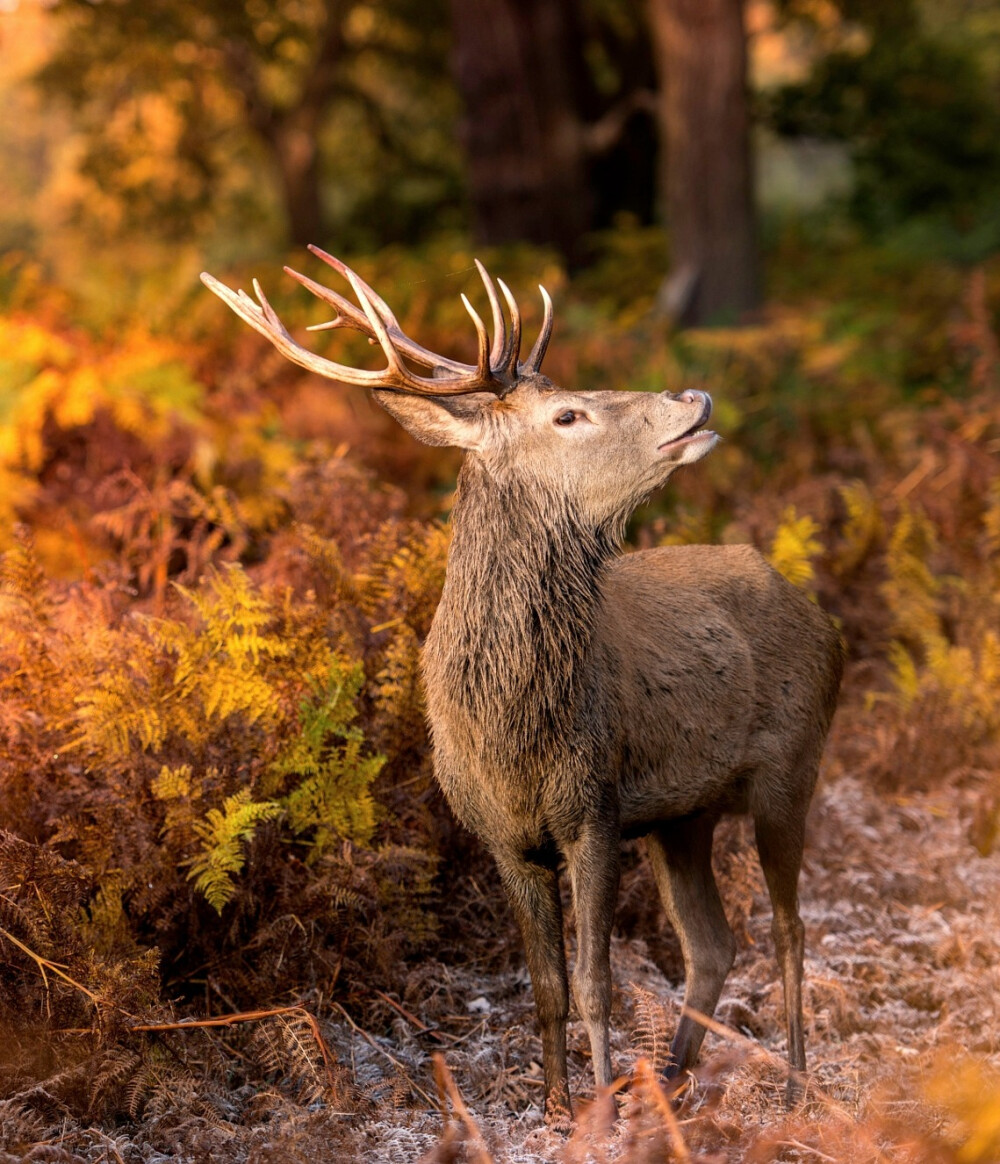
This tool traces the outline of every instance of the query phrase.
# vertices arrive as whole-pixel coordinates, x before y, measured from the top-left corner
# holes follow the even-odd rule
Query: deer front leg
[[[541,1035],[546,1115],[551,1118],[571,1117],[572,1112],[568,1086],[566,1051],[566,1023],[568,1012],[568,989],[561,907],[556,869],[505,856],[497,860],[507,897],[522,934]]]
[[[598,1087],[610,1086],[613,1079],[609,1040],[609,1027],[612,987],[610,960],[610,938],[619,887],[620,865],[620,838],[617,830],[604,827],[586,826],[576,841],[566,847],[566,857],[571,881],[576,919],[577,955],[573,978],[574,995],[590,1041],[595,1082]]]

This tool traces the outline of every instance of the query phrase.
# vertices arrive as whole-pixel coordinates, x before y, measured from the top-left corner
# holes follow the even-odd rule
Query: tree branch
[[[583,128],[583,144],[585,152],[591,155],[597,155],[607,152],[615,146],[620,139],[628,122],[638,112],[656,113],[656,93],[649,89],[641,89],[632,91],[614,105],[596,121]]]

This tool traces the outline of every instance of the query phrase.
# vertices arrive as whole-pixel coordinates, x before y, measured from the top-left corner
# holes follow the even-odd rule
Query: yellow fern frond
[[[376,721],[380,746],[396,754],[424,738],[424,705],[420,674],[420,646],[416,635],[409,625],[403,623],[397,627],[395,634],[386,652],[382,667],[375,679],[375,699]]]
[[[815,575],[813,560],[822,550],[822,545],[818,539],[819,526],[810,515],[799,516],[793,506],[786,509],[776,532],[769,555],[769,560],[774,568],[796,586],[807,588],[813,580]]]
[[[910,653],[902,643],[894,641],[889,644],[886,657],[890,667],[890,677],[897,696],[904,709],[909,709],[918,697],[920,690],[920,674],[916,663]]]
[[[940,640],[942,636],[939,612],[940,581],[929,568],[928,559],[936,545],[936,533],[930,521],[922,512],[906,507],[901,513],[891,533],[886,558],[887,580],[883,585],[883,592],[890,610],[895,635],[906,642],[926,648]]]
[[[94,758],[122,759],[129,755],[134,739],[142,749],[155,749],[163,743],[167,729],[159,707],[149,697],[149,693],[137,685],[135,677],[122,667],[100,676],[92,687],[77,696],[76,733],[68,746],[77,749],[81,749]]]
[[[841,540],[834,556],[833,565],[839,575],[852,574],[869,555],[883,534],[882,518],[875,499],[863,481],[855,481],[841,486],[839,492],[848,514],[841,533]]]
[[[450,535],[446,527],[434,523],[414,529],[403,545],[393,550],[389,556],[374,561],[370,571],[370,579],[365,589],[363,609],[371,615],[390,612],[392,617],[402,617],[420,635],[425,635],[438,602],[443,584]]]

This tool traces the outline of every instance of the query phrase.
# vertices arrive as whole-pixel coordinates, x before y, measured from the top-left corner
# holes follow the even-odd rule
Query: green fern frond
[[[194,830],[202,845],[201,852],[191,862],[188,878],[219,913],[236,892],[235,876],[241,872],[245,863],[245,848],[261,822],[272,819],[281,812],[281,806],[272,801],[254,802],[248,789],[242,789],[226,799],[222,809],[211,808],[205,818],[195,823]]]
[[[361,741],[350,738],[342,747],[331,749],[325,757],[318,771],[304,779],[283,801],[291,831],[297,835],[311,834],[312,861],[340,840],[345,839],[364,845],[369,844],[378,820],[378,809],[371,791],[372,785],[385,763],[383,755],[361,755]]]
[[[322,682],[314,678],[312,684],[312,694],[300,701],[298,712],[298,729],[270,766],[268,774],[268,789],[273,792],[284,784],[284,778],[290,775],[306,776],[318,774],[322,766],[324,754],[331,743],[349,738],[361,739],[359,728],[351,726],[357,715],[356,701],[363,683],[363,667],[359,664],[351,664],[333,655]]]

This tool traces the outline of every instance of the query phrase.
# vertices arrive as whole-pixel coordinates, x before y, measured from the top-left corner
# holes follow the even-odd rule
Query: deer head
[[[497,481],[513,482],[565,500],[584,518],[598,525],[623,518],[678,467],[698,460],[714,447],[718,435],[703,428],[712,411],[707,393],[570,392],[557,386],[539,371],[554,325],[551,299],[541,286],[545,320],[527,360],[520,359],[521,319],[516,300],[501,279],[495,282],[476,260],[491,309],[494,338],[465,295],[461,297],[478,334],[478,358],[474,366],[426,350],[405,335],[385,301],[348,266],[315,246],[309,250],[345,277],[356,295],[360,309],[334,291],[287,267],[285,271],[336,311],[333,319],[309,330],[349,327],[360,331],[380,345],[388,364],[382,371],[350,368],[318,356],[294,341],[254,280],[257,302],[242,291],[233,291],[206,273],[201,276],[206,286],[295,363],[331,379],[372,389],[378,402],[416,438],[428,444],[463,448]],[[511,323],[507,327],[497,284],[506,303]],[[432,372],[429,376],[413,372],[410,362]]]

